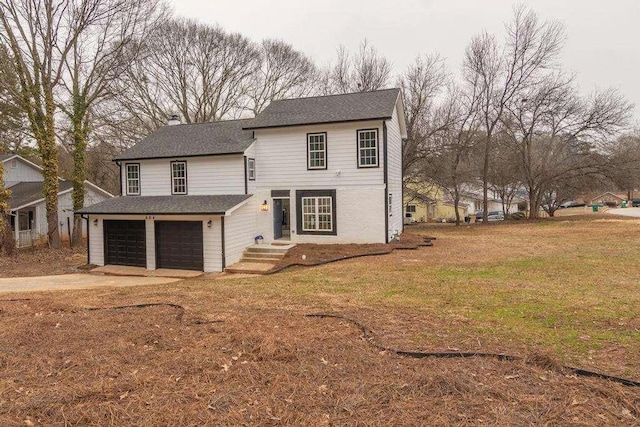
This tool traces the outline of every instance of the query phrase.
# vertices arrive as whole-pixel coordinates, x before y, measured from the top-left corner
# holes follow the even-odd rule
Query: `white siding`
[[[395,233],[401,234],[403,225],[402,210],[402,178],[402,142],[398,118],[397,108],[394,110],[392,119],[387,122],[387,157],[388,155],[387,170],[388,194],[392,194],[392,204],[388,213],[388,236],[391,239]]]
[[[254,239],[256,235],[256,213],[259,208],[257,208],[257,198],[251,197],[248,202],[225,217],[225,265],[229,266],[239,261],[245,248],[254,243]]]
[[[5,186],[8,188],[20,182],[42,182],[43,180],[42,174],[40,170],[27,163],[19,158],[16,159],[16,168],[11,167],[12,160],[4,162],[4,176]]]
[[[291,242],[299,243],[384,243],[385,239],[384,227],[385,229],[384,216],[385,190],[383,184],[376,187],[361,188],[336,188],[336,223],[337,235],[313,235],[307,234],[301,235],[297,234],[297,224],[296,187],[291,190],[290,208],[291,232]],[[253,209],[257,214],[257,234],[263,235],[266,242],[272,242],[274,237],[273,226],[273,212],[271,208],[266,212],[260,211],[259,202],[264,199],[270,200],[270,191],[264,190],[256,194],[257,206]],[[303,190],[309,188],[297,188]],[[270,201],[270,207],[274,206]]]
[[[260,173],[260,161],[256,158],[256,154],[255,143],[245,150],[245,158],[251,158],[255,159],[256,176],[256,180],[251,181],[247,179],[247,194],[255,194],[257,187],[257,183],[258,177]],[[248,174],[248,168],[247,171]]]
[[[140,184],[142,196],[171,195],[171,161],[177,160],[186,161],[187,165],[187,190],[189,195],[240,194],[244,194],[244,164],[243,155],[236,155],[213,156],[169,159],[156,159],[131,162],[140,164]],[[126,166],[127,162],[123,162],[122,169],[122,186],[124,195],[126,195]]]
[[[206,272],[222,272],[222,249],[221,226],[221,221],[220,216],[208,218],[204,221],[203,227],[204,270]],[[212,221],[212,225],[210,228],[206,225],[210,218]]]
[[[150,217],[146,217],[145,221],[146,255],[146,260],[147,266],[145,267],[149,270],[155,270],[156,268],[155,236],[155,226],[154,219]]]
[[[383,183],[383,151],[381,146],[379,152],[379,167],[358,169],[357,164],[357,129],[374,128],[378,129],[379,140],[382,140],[382,121],[377,121],[292,127],[288,128],[266,129],[255,130],[258,189],[287,189],[295,186],[308,189],[330,189],[347,186],[369,186]],[[327,132],[327,170],[307,170],[307,133]]]

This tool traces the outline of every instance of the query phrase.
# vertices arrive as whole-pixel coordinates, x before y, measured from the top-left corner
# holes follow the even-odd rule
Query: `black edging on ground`
[[[501,360],[513,361],[524,360],[521,356],[516,356],[499,353],[459,352],[428,352],[408,351],[389,348],[377,342],[373,332],[363,324],[353,319],[339,314],[323,313],[306,314],[305,317],[327,318],[340,319],[348,322],[357,327],[362,333],[364,339],[380,351],[383,351],[401,356],[420,359],[425,358],[455,358],[486,357]],[[572,373],[578,376],[589,377],[593,377],[607,380],[631,387],[640,387],[640,382],[628,379],[567,366],[561,366],[561,369]]]

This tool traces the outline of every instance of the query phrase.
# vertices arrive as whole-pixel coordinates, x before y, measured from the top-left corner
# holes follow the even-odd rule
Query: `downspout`
[[[222,270],[223,272],[226,267],[226,251],[225,246],[226,248],[225,237],[225,215],[221,216],[221,249],[222,255],[221,253],[222,261]]]
[[[118,164],[119,170],[119,182],[120,196],[124,195],[123,194],[123,190],[122,173],[122,163],[118,161],[116,161],[117,166]]]
[[[388,164],[387,155],[388,151],[387,146],[387,128],[386,121],[383,121],[383,167],[384,185],[385,189],[384,193],[385,219],[385,243],[389,243],[389,216],[388,195],[389,191],[388,186]]]
[[[244,164],[244,186],[245,194],[248,194],[248,164],[247,156],[243,156]]]
[[[81,215],[81,219],[82,218],[86,220],[87,238],[87,264],[89,265],[91,264],[90,259],[90,229],[89,216]]]

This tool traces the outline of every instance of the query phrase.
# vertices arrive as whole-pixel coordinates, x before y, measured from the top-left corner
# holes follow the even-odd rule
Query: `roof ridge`
[[[396,88],[377,89],[375,90],[363,91],[343,93],[336,94],[318,95],[309,96],[293,98],[289,98],[271,101],[271,104],[278,102],[287,101],[292,101],[309,99],[320,98],[335,97],[352,95],[374,93],[378,92],[393,91],[400,91],[401,89],[396,87]]]
[[[235,119],[219,120],[206,122],[186,123],[182,123],[174,125],[164,125],[159,127],[158,130],[163,129],[169,127],[190,126],[199,125],[207,125],[223,123],[227,123],[245,121],[252,120],[256,118],[254,117],[251,118]]]

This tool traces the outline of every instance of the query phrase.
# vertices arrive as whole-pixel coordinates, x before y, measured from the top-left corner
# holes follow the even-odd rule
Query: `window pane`
[[[370,131],[358,131],[358,143],[359,153],[358,157],[359,161],[359,166],[377,166],[378,162],[377,143],[377,133],[374,129]]]

